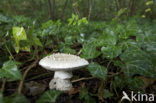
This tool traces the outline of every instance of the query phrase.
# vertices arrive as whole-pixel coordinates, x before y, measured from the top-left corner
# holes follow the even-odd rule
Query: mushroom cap
[[[67,71],[71,71],[75,69],[78,69],[88,65],[89,64],[87,60],[84,59],[79,57],[79,56],[69,54],[59,53],[55,53],[51,55],[45,57],[39,61],[39,66],[40,64],[43,68],[54,71],[62,71],[60,70]]]

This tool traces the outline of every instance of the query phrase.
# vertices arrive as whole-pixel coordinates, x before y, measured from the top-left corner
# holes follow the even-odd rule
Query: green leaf
[[[85,98],[85,103],[96,103],[95,99],[94,99],[89,95],[88,94]]]
[[[43,46],[39,38],[35,37],[33,37],[34,43],[37,45],[42,47]]]
[[[20,49],[23,50],[30,51],[30,47],[28,46],[22,47],[24,48],[20,47],[20,41],[23,40],[27,40],[27,36],[25,31],[23,27],[14,27],[12,28],[13,36],[14,40],[16,45],[15,44],[15,49],[17,53],[18,53]]]
[[[114,95],[106,89],[104,89],[103,96],[103,98],[107,99],[108,98],[112,97]]]
[[[107,76],[107,68],[96,63],[93,62],[89,64],[87,68],[90,72],[93,77],[97,77],[102,79],[105,80]]]
[[[8,17],[3,15],[0,13],[0,24],[3,23],[9,23],[10,21]]]
[[[17,63],[18,64],[20,63],[13,61],[10,60],[10,61],[5,62],[3,65],[2,69],[0,69],[0,78],[5,78],[3,77],[8,78],[9,81],[22,80],[22,76],[20,72],[17,67]]]
[[[120,55],[121,53],[121,47],[117,46],[109,45],[111,46],[103,47],[101,48],[102,54],[103,52],[103,57],[105,58],[112,59]]]
[[[144,82],[140,79],[136,77],[134,78],[127,78],[125,81],[127,85],[128,85],[130,89],[135,90],[140,88],[144,86]]]
[[[82,88],[80,92],[79,93],[79,98],[81,99],[85,98],[88,94],[88,90],[86,88]]]
[[[4,103],[30,103],[26,98],[25,96],[17,94],[16,96],[10,97],[5,97],[4,99]]]
[[[146,4],[147,6],[153,4],[153,0],[149,0],[151,1],[147,1]]]
[[[125,11],[128,9],[126,8],[121,8],[117,13],[117,17],[121,16],[124,12],[125,14]]]
[[[115,88],[120,87],[118,88],[123,89],[124,87],[128,88],[127,87],[131,89],[132,90],[140,89],[140,88],[144,86],[144,85],[143,81],[136,77],[134,78],[129,77],[125,77],[122,75],[118,76],[117,75],[114,79],[113,84],[115,87]]]
[[[36,103],[55,103],[55,102],[57,98],[61,93],[62,92],[54,90],[51,90],[47,91],[41,96],[39,100],[38,99]]]
[[[65,44],[68,45],[72,45],[74,41],[74,37],[72,36],[66,36],[64,40],[65,40]]]
[[[82,55],[81,56],[86,59],[93,59],[97,57],[101,54],[100,51],[96,50],[96,45],[92,42],[88,43],[83,44],[82,53]]]
[[[65,47],[62,52],[65,53],[75,54],[77,52],[75,50],[70,48],[71,47]]]
[[[53,24],[54,24],[52,20],[50,20],[42,24],[42,29],[44,29],[48,28]]]
[[[116,45],[117,40],[117,36],[113,33],[115,32],[113,31],[112,30],[107,28],[102,35],[100,35],[97,41],[97,45],[100,46],[105,46],[112,45]]]
[[[82,88],[80,92],[79,93],[79,97],[82,101],[83,98],[85,100],[84,103],[96,103],[95,99],[92,98],[89,94],[87,89],[86,88]]]
[[[156,76],[156,72],[153,67],[151,60],[151,58],[148,54],[137,47],[129,47],[122,55],[121,53],[120,59],[126,64],[122,66],[122,69],[127,75],[128,76],[132,77],[133,75],[138,74],[149,77],[154,77]]]

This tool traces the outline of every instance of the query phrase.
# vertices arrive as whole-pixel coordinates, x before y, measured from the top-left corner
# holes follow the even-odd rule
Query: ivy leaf
[[[117,76],[114,78],[113,85],[117,88],[118,86],[121,90],[122,89],[125,87],[127,88],[127,87],[133,90],[139,89],[144,86],[144,84],[142,80],[136,77],[134,78],[128,77],[124,77],[121,75],[122,76]]]
[[[83,98],[85,100],[84,103],[96,103],[96,102],[89,94],[87,89],[86,88],[82,88],[80,92],[79,93],[79,97],[82,101]]]
[[[16,96],[10,97],[5,97],[4,99],[4,103],[30,103],[26,98],[25,96],[17,94]]]
[[[104,89],[103,96],[103,98],[106,98],[104,99],[112,97],[114,95],[106,89]]]
[[[18,64],[20,63],[10,60],[4,63],[2,68],[0,70],[0,78],[3,78],[4,77],[9,79],[9,81],[22,80],[22,76],[20,72],[17,67],[17,63]]]
[[[55,23],[51,20],[48,21],[42,24],[42,29],[45,29],[50,27],[50,26],[54,24]]]
[[[112,46],[102,47],[101,50],[103,54],[104,59],[105,58],[112,59],[120,55],[121,53],[121,47],[117,46],[116,46],[110,45]]]
[[[106,29],[104,33],[103,35],[102,33],[101,37],[100,35],[97,41],[97,45],[100,46],[105,46],[112,45],[116,45],[117,40],[117,36],[113,33],[115,32],[110,29]]]
[[[54,90],[51,90],[47,91],[41,96],[39,100],[38,99],[36,103],[55,103],[55,102],[57,98],[61,93],[62,92]]]
[[[75,54],[77,52],[75,50],[70,48],[71,47],[65,47],[62,52],[66,53]]]
[[[144,82],[140,79],[136,77],[132,79],[131,78],[127,78],[125,82],[126,82],[126,83],[129,87],[129,88],[133,90],[138,89],[139,89],[139,88],[144,86]]]
[[[25,31],[23,27],[14,27],[12,28],[13,36],[16,46],[15,44],[15,50],[17,54],[21,48],[21,50],[30,51],[30,47],[26,45],[25,47],[20,47],[20,41],[23,40],[27,40],[27,36]]]
[[[94,99],[89,95],[88,94],[85,98],[85,103],[96,103],[95,99]]]
[[[129,47],[120,57],[120,59],[126,64],[122,66],[122,69],[127,75],[128,76],[132,77],[133,75],[138,74],[149,77],[155,77],[156,75],[155,75],[156,73],[153,67],[152,63],[150,59],[150,56],[148,54],[137,47]]]
[[[121,8],[117,13],[117,17],[121,16],[124,12],[125,14],[125,11],[128,9],[126,8]]]
[[[86,88],[82,88],[80,92],[79,93],[79,98],[81,99],[85,98],[86,95],[88,95],[88,90]]]
[[[105,80],[107,75],[107,68],[96,63],[93,62],[89,64],[87,68],[90,72],[93,77],[97,77],[102,79]]]
[[[82,53],[82,55],[81,56],[86,59],[93,59],[97,57],[101,54],[99,50],[98,52],[96,49],[96,45],[92,42],[87,43],[83,44]]]
[[[0,24],[5,23],[9,23],[10,21],[8,17],[3,15],[0,13]]]
[[[33,38],[34,44],[42,47],[43,46],[39,38],[38,38],[34,36]]]

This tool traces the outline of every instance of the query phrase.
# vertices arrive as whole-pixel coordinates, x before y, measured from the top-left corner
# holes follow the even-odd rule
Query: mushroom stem
[[[55,71],[54,78],[66,79],[70,79],[73,75],[72,76],[72,72],[67,71],[69,72],[65,71]]]
[[[62,71],[55,71],[54,78],[50,81],[49,85],[50,89],[54,89],[55,87],[56,90],[65,91],[70,91],[72,88],[72,82],[71,84],[70,79],[72,76],[72,72]]]

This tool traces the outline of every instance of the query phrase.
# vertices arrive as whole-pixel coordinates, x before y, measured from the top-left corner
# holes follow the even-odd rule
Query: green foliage
[[[79,19],[78,15],[72,14],[72,18],[69,18],[68,21],[69,22],[68,25],[78,25],[79,26],[84,23],[84,24],[88,24],[88,22],[86,18],[84,17],[81,19]]]
[[[121,90],[126,87],[130,88],[131,90],[135,90],[139,89],[144,85],[143,81],[136,77],[134,78],[125,77],[121,76],[116,76],[114,81],[113,82],[114,87],[117,88],[121,89]]]
[[[120,46],[116,46],[110,45],[111,46],[103,47],[101,48],[102,54],[103,52],[103,57],[105,58],[112,59],[120,55],[122,50],[121,51],[121,47]]]
[[[14,40],[16,45],[15,44],[15,49],[17,53],[18,53],[20,49],[23,50],[30,51],[30,49],[29,45],[25,45],[28,43],[25,43],[24,47],[20,47],[20,41],[26,41],[27,40],[27,36],[25,31],[23,27],[14,27],[12,28],[13,36]]]
[[[107,68],[96,63],[92,62],[93,63],[90,63],[87,69],[89,70],[92,76],[100,78],[104,80],[106,79],[107,75]]]
[[[153,0],[149,0],[151,1],[147,1],[146,4],[147,6],[153,4]]]
[[[104,89],[103,96],[103,98],[107,99],[105,98],[110,98],[114,95],[106,89]]]
[[[109,99],[114,97],[117,95],[112,90],[121,90],[125,88],[128,90],[137,90],[144,86],[144,82],[138,78],[139,76],[147,78],[156,78],[156,62],[156,39],[155,35],[156,31],[156,21],[145,21],[142,19],[137,17],[133,18],[130,18],[126,20],[121,20],[122,16],[128,13],[127,8],[124,9],[119,9],[117,17],[111,21],[105,22],[88,22],[86,18],[79,18],[78,15],[72,15],[72,18],[68,19],[68,23],[65,23],[59,20],[55,21],[53,20],[49,20],[41,24],[36,20],[32,20],[24,16],[20,16],[8,17],[0,14],[0,42],[1,40],[0,47],[0,67],[3,63],[3,65],[0,70],[0,79],[7,78],[7,81],[11,81],[22,80],[22,76],[18,68],[19,63],[15,61],[23,60],[21,65],[21,67],[25,66],[25,62],[35,59],[32,57],[36,56],[34,48],[38,50],[39,58],[44,55],[46,55],[49,53],[61,52],[66,53],[77,54],[86,59],[90,62],[87,68],[91,76],[95,77],[101,80],[106,81],[106,86],[111,85],[109,90],[105,89],[102,91],[104,99]],[[62,93],[54,90],[48,90],[41,96],[37,103],[42,103],[46,102],[51,103],[55,102],[57,97]],[[83,88],[79,93],[79,98],[87,103],[93,102],[92,103],[96,102],[93,97],[93,96],[97,97],[97,94],[93,95],[86,89],[88,88]],[[2,92],[0,95],[0,102],[15,103],[19,99],[23,100],[23,103],[27,101],[25,97],[21,96],[6,97],[2,97]],[[23,58],[26,54],[19,52],[23,50],[30,55],[28,58]],[[83,0],[78,3],[82,4]],[[19,58],[18,55],[23,55]],[[108,78],[110,81],[107,83]]]
[[[3,66],[0,70],[0,78],[7,78],[8,80],[9,81],[22,80],[22,76],[19,70],[18,69],[17,64],[18,64],[20,63],[11,60],[10,61],[4,62]]]
[[[100,54],[100,52],[96,50],[96,47],[98,46],[96,46],[94,41],[88,41],[88,42],[83,44],[82,53],[81,57],[82,56],[84,58],[88,59],[92,59],[97,58]]]
[[[39,100],[38,99],[36,103],[55,103],[56,99],[61,93],[62,92],[54,90],[51,90],[47,91],[41,96]]]
[[[6,97],[5,96],[2,103],[30,103],[26,98],[25,96],[17,94],[18,95]]]
[[[154,69],[152,67],[152,63],[150,59],[150,56],[148,54],[137,47],[129,47],[120,57],[123,62],[124,60],[125,65],[122,67],[123,71],[128,75],[126,76],[133,76],[134,74],[138,74],[143,75],[149,77],[155,77]]]
[[[82,101],[83,98],[85,100],[84,103],[96,103],[95,99],[91,97],[91,96],[88,92],[86,88],[85,88],[81,89],[81,91],[79,93],[79,97]]]

